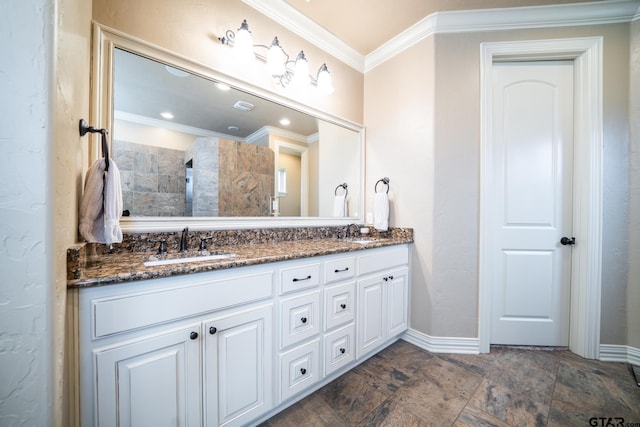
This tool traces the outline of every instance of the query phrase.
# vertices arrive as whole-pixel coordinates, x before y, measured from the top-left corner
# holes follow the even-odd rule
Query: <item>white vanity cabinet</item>
[[[357,284],[358,302],[358,317],[357,321],[358,329],[357,357],[360,358],[377,349],[391,338],[405,331],[408,326],[408,248],[404,246],[396,246],[383,251],[376,251],[359,257],[359,279]]]
[[[73,289],[70,294],[72,323],[77,328],[80,384],[80,426],[96,426],[203,426],[207,427],[251,425],[259,423],[324,385],[395,339],[407,328],[408,292],[408,244],[366,250],[107,286]]]
[[[273,408],[273,268],[247,267],[241,269],[152,280],[134,283],[77,290],[80,364],[80,393],[82,426],[227,426],[244,425]]]

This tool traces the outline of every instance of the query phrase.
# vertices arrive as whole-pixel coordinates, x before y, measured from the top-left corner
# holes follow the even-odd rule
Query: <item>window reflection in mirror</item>
[[[349,217],[359,215],[359,206],[362,152],[358,133],[242,91],[216,84],[210,80],[121,49],[115,49],[114,58],[112,155],[121,172],[124,210],[130,210],[131,216],[176,217],[190,216],[211,217],[255,217],[272,215],[271,198],[280,197],[280,216],[331,217],[335,186],[343,182],[350,183]],[[278,172],[286,170],[286,193],[281,192]],[[285,126],[279,123],[285,117],[289,123]]]

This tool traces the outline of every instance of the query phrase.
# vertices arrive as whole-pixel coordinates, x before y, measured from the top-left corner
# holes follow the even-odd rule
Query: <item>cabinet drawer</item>
[[[324,325],[325,331],[350,322],[354,320],[356,303],[355,300],[355,281],[332,286],[324,289]]]
[[[319,381],[321,377],[320,372],[320,338],[282,354],[280,358],[280,403],[286,400]]]
[[[305,339],[312,337],[320,332],[320,295],[319,291],[314,291],[303,295],[290,298],[282,301],[280,306],[281,322],[281,349],[297,343]]]
[[[341,280],[352,279],[355,275],[355,257],[349,257],[326,262],[325,267],[325,282],[328,283],[337,281]]]
[[[157,290],[141,293],[93,299],[91,303],[94,339],[139,328],[195,315],[271,297],[273,293],[273,276],[272,271],[255,274],[250,274],[217,280],[207,280],[187,286]]]
[[[404,245],[398,246],[371,250],[370,253],[361,255],[358,260],[359,274],[360,276],[394,267],[400,266],[408,264],[408,246]]]
[[[355,328],[353,323],[324,336],[324,342],[325,356],[324,360],[325,364],[325,376],[329,375],[340,368],[352,362],[355,358]]]
[[[320,263],[315,263],[295,267],[280,269],[281,289],[281,294],[311,288],[319,285],[320,281]]]

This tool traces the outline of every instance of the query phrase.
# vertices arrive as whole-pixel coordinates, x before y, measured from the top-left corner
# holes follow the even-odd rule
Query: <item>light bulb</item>
[[[297,87],[301,87],[309,84],[310,83],[308,62],[302,50],[298,55],[295,63],[294,70],[294,74],[292,84]]]
[[[237,49],[236,53],[240,60],[247,62],[249,62],[255,59],[255,55],[253,51],[253,43],[251,33],[246,20],[244,20],[237,32],[234,39],[234,48]]]
[[[328,70],[326,64],[323,64],[318,72],[317,79],[317,87],[319,91],[323,94],[329,95],[335,91],[333,86],[331,74]]]
[[[267,62],[266,66],[268,71],[270,75],[275,76],[282,76],[285,72],[285,68],[286,56],[283,50],[279,44],[278,38],[275,37],[268,51],[267,56]]]

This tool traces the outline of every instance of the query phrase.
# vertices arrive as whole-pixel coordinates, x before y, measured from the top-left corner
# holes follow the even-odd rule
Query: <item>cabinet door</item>
[[[273,385],[272,304],[232,313],[205,322],[205,346],[204,357],[205,379],[205,418],[206,426],[229,426],[244,425],[271,409],[273,405]]]
[[[387,324],[386,329],[386,337],[389,338],[397,335],[405,331],[408,326],[408,269],[402,269],[393,272],[385,276],[388,280],[383,280],[386,291],[385,304]]]
[[[200,403],[201,387],[200,362],[200,322],[192,325],[136,340],[123,345],[94,351],[96,364],[97,426],[143,427],[150,426],[158,427],[201,426],[201,410]]]
[[[358,336],[357,357],[359,358],[383,343],[385,339],[385,328],[387,323],[383,316],[383,312],[384,290],[382,276],[375,276],[358,282],[358,306],[357,310],[358,324]]]

